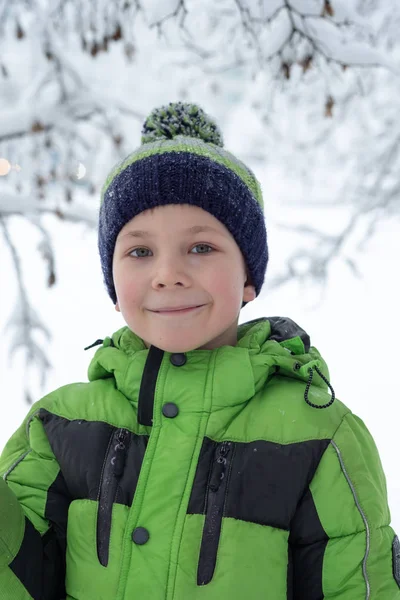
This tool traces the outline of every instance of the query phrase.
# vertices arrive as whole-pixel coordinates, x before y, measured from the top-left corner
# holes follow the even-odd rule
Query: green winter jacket
[[[152,346],[148,350],[141,339],[125,327],[102,342],[89,367],[89,382],[63,386],[34,405],[23,424],[6,444],[0,463],[0,600],[239,600],[400,600],[399,543],[390,525],[385,478],[374,441],[361,420],[333,396],[326,364],[307,336],[293,321],[277,317],[257,320],[238,326],[238,345],[172,354]]]

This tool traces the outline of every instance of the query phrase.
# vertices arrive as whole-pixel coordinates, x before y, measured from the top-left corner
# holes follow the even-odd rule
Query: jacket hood
[[[276,374],[293,379],[303,381],[307,390],[305,398],[307,402],[308,389],[313,386],[325,389],[329,386],[334,397],[333,391],[329,383],[329,373],[327,365],[316,348],[311,345],[309,335],[291,319],[283,317],[264,317],[238,325],[238,341],[236,346],[223,346],[212,350],[196,349],[184,353],[195,369],[205,368],[213,358],[214,375],[213,392],[222,399],[226,395],[226,381],[232,380],[232,373],[240,373],[240,377],[236,377],[234,391],[230,390],[229,394],[231,403],[249,398],[262,388],[265,383]],[[112,377],[115,381],[116,388],[131,400],[137,399],[144,368],[149,351],[142,339],[125,326],[109,337],[97,341],[94,345],[101,343],[102,347],[97,350],[89,366],[88,373],[89,381]],[[168,357],[172,353],[164,352]],[[318,375],[314,376],[314,368]]]

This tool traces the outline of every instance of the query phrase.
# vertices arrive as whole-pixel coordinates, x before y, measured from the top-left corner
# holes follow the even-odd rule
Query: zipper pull
[[[120,478],[123,474],[125,463],[125,454],[126,447],[124,443],[126,435],[124,432],[120,431],[117,436],[118,443],[114,447],[115,453],[111,459],[111,463],[113,468],[113,472],[116,478]]]
[[[221,446],[218,449],[211,476],[209,485],[209,489],[214,492],[217,492],[223,479],[224,479],[226,467],[227,460],[227,456],[230,450],[231,442],[223,442]]]
[[[219,450],[217,458],[217,462],[220,463],[225,463],[226,461],[225,457],[226,457],[229,452],[230,448],[231,442],[225,442],[227,441],[223,442],[219,448]]]

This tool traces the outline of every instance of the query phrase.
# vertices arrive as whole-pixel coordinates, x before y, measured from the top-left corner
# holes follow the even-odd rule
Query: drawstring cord
[[[315,370],[330,389],[332,395],[331,399],[327,404],[321,405],[316,405],[309,401],[308,396],[309,390],[311,386],[314,374],[313,368],[309,368],[309,377],[304,395],[305,400],[308,405],[314,408],[321,409],[326,408],[333,404],[335,397],[335,393],[333,387],[327,379],[323,374],[318,368],[319,367],[314,366]]]
[[[115,345],[112,339],[113,338],[106,338],[105,340],[101,339],[97,339],[95,342],[88,346],[84,348],[85,351],[89,349],[104,343],[105,342],[106,342],[105,346],[108,346],[115,347]]]
[[[88,346],[84,348],[85,351],[98,345],[102,344],[104,340],[103,339],[99,339],[95,341],[95,342]]]

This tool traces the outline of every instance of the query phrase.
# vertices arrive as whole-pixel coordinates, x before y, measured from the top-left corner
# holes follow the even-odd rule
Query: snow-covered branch
[[[5,220],[0,215],[0,227],[2,231],[3,238],[9,250],[14,268],[18,287],[18,295],[13,312],[5,328],[11,330],[10,358],[18,351],[23,351],[25,359],[25,396],[28,402],[30,402],[29,386],[29,373],[32,368],[36,367],[41,375],[43,385],[48,370],[51,366],[47,355],[45,351],[35,339],[35,333],[40,332],[49,340],[51,335],[30,302],[23,278],[22,273],[20,260],[17,249],[11,237]]]

